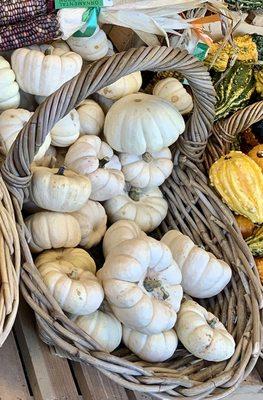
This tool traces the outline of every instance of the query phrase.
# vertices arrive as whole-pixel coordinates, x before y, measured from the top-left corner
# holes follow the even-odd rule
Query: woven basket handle
[[[239,134],[248,128],[253,124],[263,119],[263,101],[260,101],[249,106],[237,112],[228,118],[217,122],[213,127],[212,134],[207,144],[207,148],[205,154],[205,164],[207,169],[219,158],[223,155],[227,154],[230,151],[232,143],[234,142]]]
[[[2,168],[2,173],[9,189],[22,205],[23,198],[28,196],[28,188],[31,177],[30,165],[48,133],[58,121],[66,115],[82,101],[93,93],[114,82],[123,76],[139,70],[165,70],[174,69],[187,79],[192,91],[194,99],[194,110],[187,124],[186,130],[179,142],[180,151],[193,160],[200,160],[207,142],[208,136],[214,116],[215,94],[209,74],[201,62],[184,51],[167,47],[143,47],[138,49],[134,49],[105,58],[88,66],[77,76],[65,84],[40,105],[18,136],[9,153]]]

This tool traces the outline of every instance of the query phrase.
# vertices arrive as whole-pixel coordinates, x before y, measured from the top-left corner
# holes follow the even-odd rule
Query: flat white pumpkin
[[[65,46],[61,46],[59,43],[55,42],[51,45],[32,46],[32,48],[21,48],[14,51],[11,58],[12,67],[15,73],[18,84],[24,92],[40,96],[48,96],[54,92],[66,82],[70,80],[80,72],[82,65],[82,58],[77,54],[68,50]]]
[[[52,145],[59,147],[65,147],[69,146],[77,140],[80,134],[80,124],[78,112],[74,109],[62,119],[58,122],[56,124],[51,131],[51,141]]]
[[[79,210],[88,201],[91,191],[91,185],[89,179],[86,177],[78,175],[72,171],[68,170],[64,170],[64,168],[56,169],[58,168],[51,169],[44,167],[33,167],[32,170],[33,173],[30,185],[30,197],[33,202],[41,208],[53,211],[64,212],[73,212]]]
[[[187,236],[176,230],[171,230],[164,235],[161,241],[169,247],[173,255],[173,257],[181,269],[183,279],[182,280],[182,286],[185,293],[197,298],[208,298],[217,295],[229,282],[232,275],[232,271],[228,264],[222,260],[217,259],[213,254],[195,245],[193,241]]]
[[[90,199],[97,201],[105,201],[119,194],[123,191],[125,183],[123,175],[121,171],[121,166],[118,158],[108,144],[102,141],[98,136],[92,135],[84,135],[77,140],[69,149],[65,158],[65,165],[72,170],[78,173],[86,176],[90,179],[92,188],[91,192]]]
[[[94,274],[90,272],[90,268],[94,268],[94,261],[90,258],[89,264],[80,263],[76,260],[72,259],[72,254],[69,262],[67,259],[67,253],[65,256],[65,250],[51,251],[51,257],[49,249],[36,258],[35,263],[42,277],[44,282],[53,296],[64,311],[74,314],[81,315],[86,315],[92,313],[98,309],[103,300],[104,295],[103,290]]]
[[[175,78],[171,77],[167,78],[161,80],[157,82],[153,89],[153,94],[162,98],[168,100],[174,104],[174,105],[182,115],[188,114],[193,108],[193,101],[191,96],[186,90],[179,80]]]
[[[79,224],[77,220],[69,214],[45,211],[36,213],[28,217],[25,221],[27,227],[30,233],[31,237],[29,244],[31,251],[35,253],[41,252],[44,250],[60,248],[65,247],[65,248],[77,246],[81,239],[81,233]]]
[[[125,96],[115,102],[106,115],[104,127],[104,134],[109,145],[116,151],[121,152],[138,155],[142,155],[146,152],[153,152],[161,150],[163,147],[167,147],[174,143],[183,132],[185,128],[185,124],[183,118],[174,106],[170,102],[159,97],[142,93],[138,93]]]
[[[104,235],[106,231],[107,227],[107,216],[105,211],[102,205],[98,202],[88,200],[86,204],[79,210],[71,214],[78,222],[80,226],[81,233],[81,237],[80,246],[88,249],[96,245],[100,242]]]
[[[150,362],[162,362],[170,358],[174,353],[177,347],[178,343],[177,335],[173,329],[163,332],[156,334],[151,335],[147,335],[132,329],[123,326],[123,341],[126,346],[136,355],[143,360]]]
[[[134,155],[125,153],[121,153],[119,157],[122,167],[122,171],[124,175],[125,179],[131,186],[139,188],[149,188],[156,187],[160,186],[171,173],[173,168],[173,163],[171,160],[172,156],[169,148],[164,148],[159,151],[151,153],[147,152],[142,155]]]
[[[119,345],[121,341],[122,335],[122,328],[121,324],[115,316],[110,311],[108,307],[105,307],[104,302],[100,308],[100,309],[89,315],[78,316],[73,319],[77,326],[85,332],[92,338],[101,346],[103,351],[110,352],[114,351]]]
[[[197,357],[209,361],[218,362],[229,359],[234,354],[235,348],[235,342],[231,334],[226,329],[222,323],[211,313],[197,303],[191,300],[189,300],[183,303],[178,314],[177,324],[175,328],[179,339],[188,351]]]
[[[142,78],[141,73],[142,72],[139,71],[132,73],[121,78],[112,84],[105,87],[98,92],[100,94],[107,98],[114,100],[117,100],[125,96],[133,93],[137,93],[140,89],[142,84]]]
[[[109,219],[112,222],[125,219],[133,221],[145,232],[150,232],[157,228],[166,216],[168,208],[168,205],[161,192],[158,188],[153,188],[148,190],[132,188],[129,192],[125,191],[109,200],[105,202],[104,206]]]
[[[168,330],[174,326],[182,298],[183,292],[180,284],[182,279],[180,270],[174,260],[168,247],[162,243],[152,238],[147,237],[140,239],[132,239],[121,243],[113,249],[108,255],[102,268],[98,271],[97,275],[102,282],[106,297],[112,310],[117,318],[126,326],[146,334],[153,334]]]
[[[0,116],[0,134],[3,153],[7,154],[19,133],[29,120],[34,113],[23,109],[17,108],[19,109],[10,109],[3,112]],[[51,137],[49,133],[46,137],[44,142],[39,149],[35,157],[34,156],[34,161],[37,161],[42,158],[45,153],[49,147],[51,142]]]
[[[90,99],[85,99],[80,105],[77,110],[79,116],[80,124],[80,135],[94,135],[98,136],[101,132],[104,124],[105,116],[103,111],[99,104],[94,101]]]
[[[103,251],[105,259],[112,249],[114,249],[118,245],[126,240],[135,239],[146,237],[146,234],[139,227],[134,221],[126,220],[119,220],[110,226],[106,232],[103,239]]]
[[[90,37],[76,37],[72,36],[66,40],[72,50],[80,55],[84,60],[91,61],[98,60],[107,55],[109,48],[108,40],[104,30],[99,29]]]
[[[19,106],[20,102],[19,86],[15,80],[15,74],[7,60],[4,59],[4,57],[0,56],[0,112],[12,108],[16,108]]]

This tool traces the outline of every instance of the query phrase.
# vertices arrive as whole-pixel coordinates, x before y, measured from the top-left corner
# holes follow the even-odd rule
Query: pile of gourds
[[[179,341],[196,357],[211,361],[220,361],[230,358],[235,350],[235,341],[216,317],[192,299],[210,298],[221,292],[231,279],[232,271],[228,264],[194,244],[191,239],[177,231],[170,231],[159,241],[145,234],[157,228],[166,215],[168,206],[159,187],[172,172],[173,164],[169,148],[183,132],[185,127],[184,117],[193,109],[192,97],[178,80],[172,77],[160,80],[154,85],[152,94],[141,93],[142,73],[137,72],[124,77],[97,93],[100,104],[88,98],[55,125],[40,148],[31,166],[32,174],[28,199],[24,202],[25,222],[28,231],[30,249],[35,256],[35,263],[47,287],[62,309],[74,322],[97,342],[102,350],[111,352],[119,346],[121,341],[137,356],[149,362],[161,362],[173,356]],[[2,153],[7,154],[19,132],[32,115],[27,109],[19,109],[19,88],[32,95],[40,102],[80,71],[88,46],[79,48],[73,38],[68,44],[80,54],[72,52],[65,42],[19,49],[13,52],[10,64],[2,58],[1,63],[0,85],[4,88],[0,104],[0,134]],[[103,267],[97,271],[96,263],[87,250],[102,242],[105,261]],[[107,229],[108,222],[113,224]]]

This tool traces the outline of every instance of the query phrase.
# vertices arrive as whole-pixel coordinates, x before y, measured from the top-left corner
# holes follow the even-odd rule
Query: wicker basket
[[[262,291],[252,257],[240,234],[232,214],[208,185],[202,161],[213,121],[215,96],[209,74],[200,62],[185,52],[165,47],[133,49],[99,61],[89,66],[77,77],[66,84],[40,105],[17,139],[2,168],[2,173],[12,197],[18,218],[18,229],[25,262],[21,274],[21,289],[24,297],[35,312],[42,339],[59,349],[66,357],[92,365],[109,378],[126,388],[151,394],[161,399],[178,399],[186,396],[196,400],[201,398],[220,399],[233,392],[254,367],[260,353],[260,309],[263,305]],[[194,239],[195,243],[203,245],[217,256],[226,260],[235,271],[231,283],[216,297],[203,302],[212,312],[218,316],[235,338],[237,344],[235,353],[229,361],[214,363],[198,360],[182,348],[177,350],[173,358],[163,364],[152,364],[141,361],[126,349],[120,349],[112,355],[101,351],[99,345],[67,318],[45,286],[35,266],[27,244],[20,208],[24,197],[28,195],[28,186],[31,178],[30,165],[35,154],[54,124],[85,98],[124,75],[139,70],[163,70],[172,68],[183,74],[190,84],[194,98],[194,110],[184,134],[173,149],[175,166],[172,175],[163,186],[163,191],[169,204],[169,212],[162,226],[163,231],[175,226]],[[233,117],[235,122],[216,126],[215,133],[221,128],[229,140],[228,129],[234,134],[243,123],[242,111],[240,117]],[[251,108],[254,112],[249,121],[253,122],[263,116],[263,103]],[[211,136],[209,143],[209,156],[205,157],[208,163],[219,154],[213,150],[217,145]],[[222,140],[222,152],[225,145]]]

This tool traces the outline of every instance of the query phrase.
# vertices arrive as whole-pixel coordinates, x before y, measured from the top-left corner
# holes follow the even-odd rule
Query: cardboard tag
[[[112,6],[113,4],[113,0],[55,0],[55,9],[72,8],[80,8],[99,7],[103,7]]]

